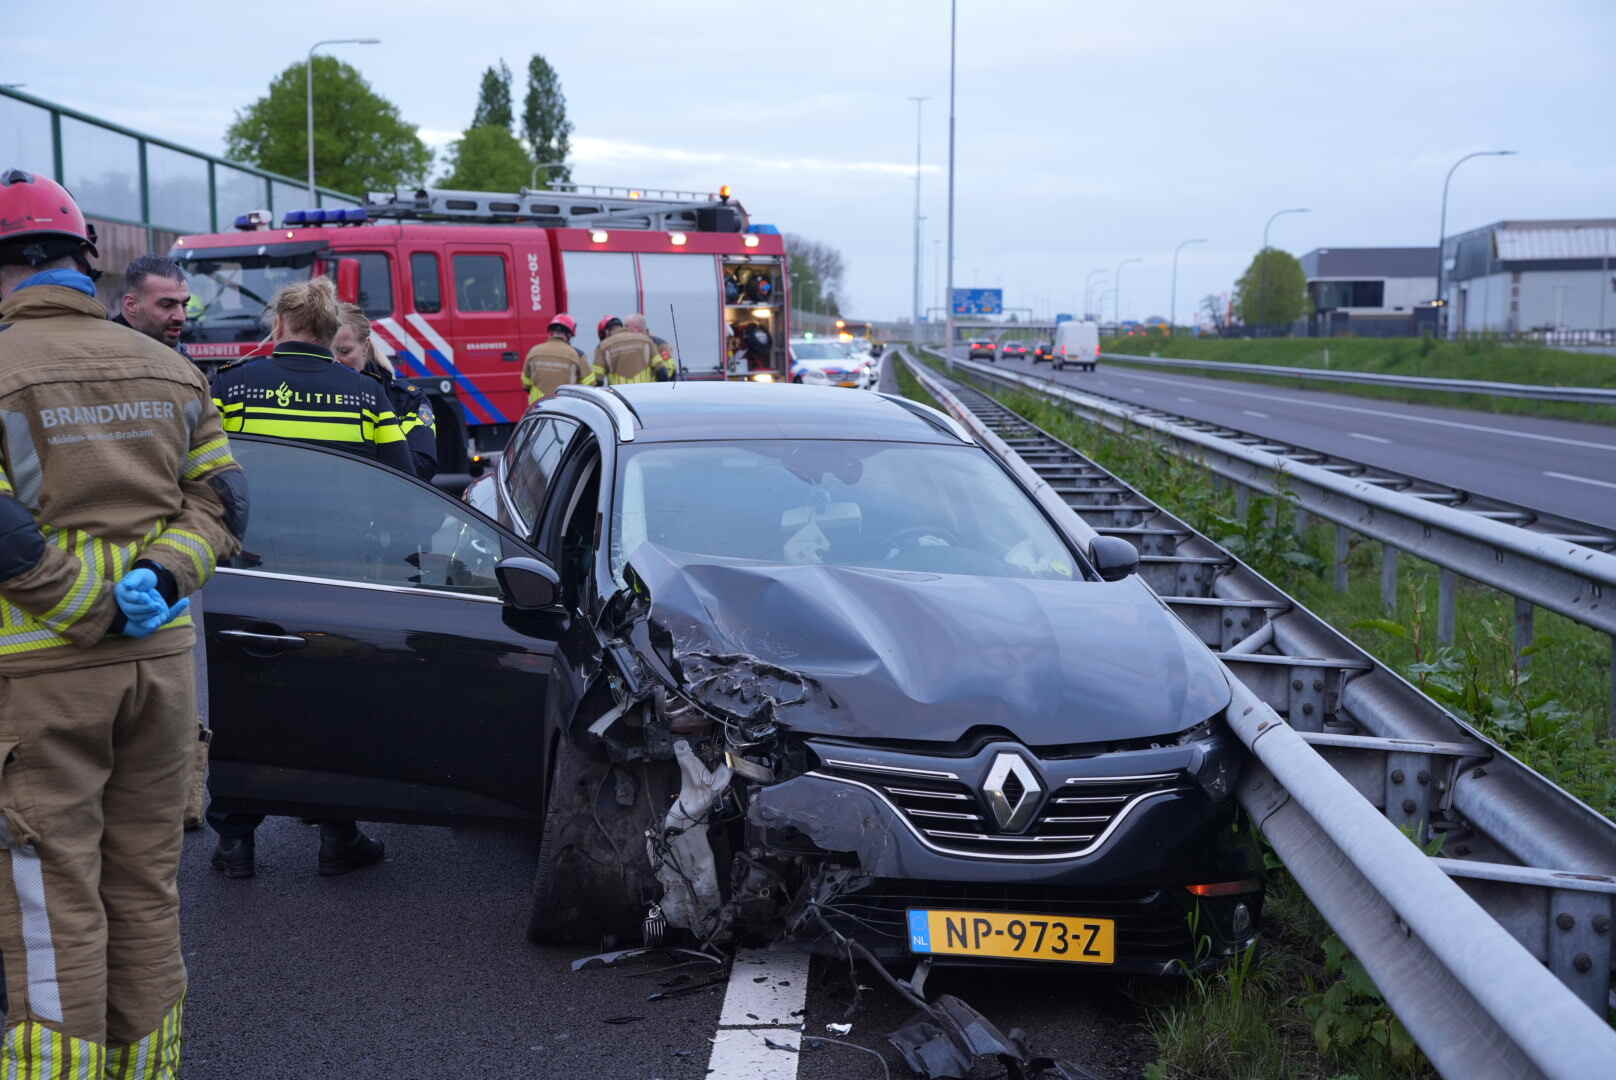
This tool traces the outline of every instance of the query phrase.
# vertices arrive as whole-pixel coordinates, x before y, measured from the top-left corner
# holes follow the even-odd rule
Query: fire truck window
[[[410,256],[414,308],[417,312],[425,314],[436,313],[442,311],[442,299],[438,256],[433,253],[415,253]]]
[[[494,312],[508,310],[505,260],[503,256],[491,254],[458,254],[453,256],[453,268],[455,279],[457,307],[461,312]]]
[[[596,327],[603,316],[614,315],[621,318],[640,309],[633,254],[626,253],[569,251],[563,254],[569,310],[578,323],[578,332],[572,343],[587,355],[591,355],[598,342]],[[658,335],[672,339],[670,334],[658,328]]]
[[[652,334],[675,344],[680,368],[686,373],[716,373],[721,369],[723,357],[723,330],[718,269],[713,255],[640,254],[639,261],[644,291],[645,314]]]
[[[390,316],[393,311],[393,292],[389,257],[382,253],[357,253],[351,256],[360,265],[360,282],[359,305],[366,315],[372,318]]]

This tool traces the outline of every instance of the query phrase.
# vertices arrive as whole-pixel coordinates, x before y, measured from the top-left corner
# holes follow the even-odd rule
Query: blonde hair
[[[372,333],[370,320],[359,306],[348,303],[342,303],[339,308],[339,325],[351,330],[361,345],[367,358],[367,366],[372,363],[390,375],[395,373],[392,364],[376,346]]]
[[[335,285],[327,277],[315,277],[310,280],[285,286],[276,293],[269,307],[274,317],[280,319],[286,332],[296,331],[315,344],[329,346],[340,325],[340,316]]]

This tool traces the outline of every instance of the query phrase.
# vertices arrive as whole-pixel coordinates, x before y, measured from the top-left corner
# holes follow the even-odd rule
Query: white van
[[[1057,370],[1072,366],[1080,370],[1095,371],[1100,351],[1098,326],[1095,322],[1070,320],[1058,324],[1051,365]]]

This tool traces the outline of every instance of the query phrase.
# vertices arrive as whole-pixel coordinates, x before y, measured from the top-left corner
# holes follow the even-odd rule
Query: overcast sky
[[[1122,273],[1122,317],[1167,315],[1172,250],[1183,239],[1206,237],[1180,259],[1179,318],[1207,293],[1227,291],[1260,244],[1267,215],[1286,206],[1313,210],[1274,222],[1272,242],[1297,254],[1322,246],[1435,244],[1443,176],[1451,162],[1473,149],[1517,149],[1520,157],[1472,160],[1453,178],[1449,233],[1503,218],[1616,216],[1616,0],[1363,0],[1331,5],[1304,0],[959,0],[955,284],[1004,287],[1007,305],[1078,312],[1089,271],[1141,256]],[[518,108],[527,56],[541,51],[559,71],[573,122],[577,181],[710,190],[728,182],[756,220],[835,244],[848,259],[847,311],[881,319],[909,312],[912,265],[916,95],[924,95],[924,272],[928,303],[940,303],[937,240],[945,235],[949,5],[921,0],[538,3],[396,0],[374,5],[284,0],[265,8],[176,0],[157,6],[81,0],[68,20],[32,19],[6,30],[0,82],[24,82],[29,93],[214,153],[236,109],[263,95],[271,78],[321,37],[380,36],[382,45],[337,48],[434,145],[454,137],[470,120],[481,70],[503,57],[517,74]]]

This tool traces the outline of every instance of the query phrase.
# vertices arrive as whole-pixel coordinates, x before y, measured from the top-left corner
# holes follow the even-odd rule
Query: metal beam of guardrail
[[[1122,363],[1262,375],[1331,382],[1342,382],[1409,389],[1485,394],[1539,400],[1616,405],[1616,389],[1606,388],[1553,386],[1415,376],[1402,376],[1354,371],[1170,358],[1118,353],[1103,353],[1102,357]]]
[[[1603,1021],[1611,960],[1594,949],[1594,958],[1557,956],[1553,935],[1563,931],[1568,907],[1609,917],[1616,878],[1608,873],[1615,852],[1610,823],[1462,726],[1440,708],[1357,650],[1371,668],[1345,682],[1332,708],[1335,724],[1370,721],[1381,732],[1424,732],[1424,737],[1382,738],[1321,730],[1323,715],[1307,705],[1283,721],[1262,685],[1263,660],[1290,681],[1285,665],[1360,663],[1304,659],[1355,652],[1351,645],[1228,554],[1158,507],[1145,506],[1156,532],[1175,532],[1203,552],[1217,551],[1225,565],[1210,599],[1163,597],[1177,612],[1226,602],[1267,612],[1266,633],[1247,634],[1221,652],[1234,695],[1229,722],[1257,759],[1241,781],[1239,797],[1311,899],[1376,981],[1390,1005],[1442,1074],[1576,1077],[1601,1074],[1616,1052],[1616,1035]],[[1473,859],[1430,859],[1403,834],[1408,803],[1393,807],[1390,786],[1406,768],[1423,770],[1448,754],[1448,772],[1433,770],[1438,791],[1458,786],[1452,806],[1529,866]],[[1018,451],[972,413],[939,378],[916,363],[909,365],[924,386],[984,444],[1024,477],[1031,470]],[[1521,832],[1542,832],[1544,843],[1534,850]],[[1482,790],[1499,777],[1510,780],[1503,790]],[[1126,491],[1126,501],[1148,503],[1135,491]],[[1463,762],[1464,785],[1453,784]],[[1253,655],[1268,647],[1280,655]]]

